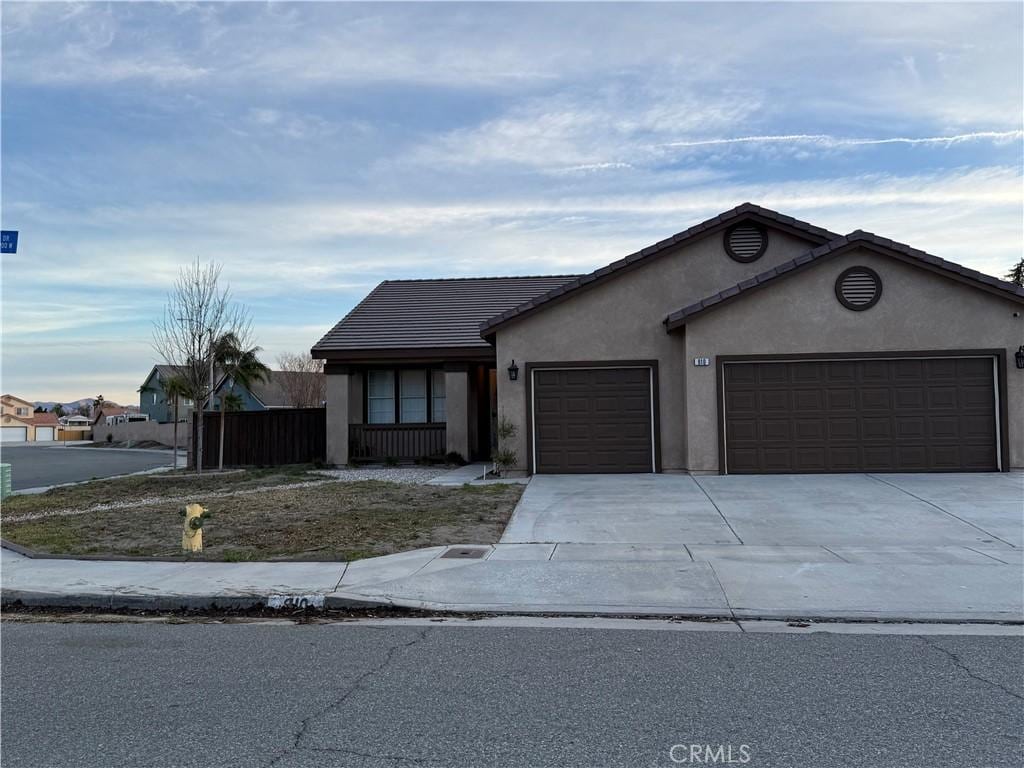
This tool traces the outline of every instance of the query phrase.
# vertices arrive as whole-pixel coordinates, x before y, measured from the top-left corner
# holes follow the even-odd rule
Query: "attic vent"
[[[881,279],[875,271],[867,267],[857,266],[843,271],[836,280],[835,289],[837,298],[844,307],[857,311],[865,310],[875,305],[879,300],[882,290]]]
[[[735,260],[744,263],[753,262],[763,255],[767,246],[767,231],[761,226],[752,222],[745,222],[733,226],[726,230],[724,241],[725,248],[729,256]]]

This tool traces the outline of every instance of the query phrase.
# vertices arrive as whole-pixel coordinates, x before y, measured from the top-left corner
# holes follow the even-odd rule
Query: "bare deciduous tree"
[[[277,360],[279,369],[285,375],[279,375],[282,387],[287,397],[289,406],[299,408],[321,407],[326,399],[326,384],[324,374],[324,361],[312,358],[309,352],[295,354],[287,353],[280,355]]]
[[[153,344],[155,351],[168,365],[175,366],[189,396],[196,403],[197,439],[194,449],[196,470],[201,474],[204,436],[203,413],[216,385],[213,368],[217,341],[230,332],[245,345],[251,336],[251,319],[248,311],[232,300],[229,287],[220,285],[221,266],[215,263],[204,265],[198,259],[181,269],[173,289],[169,293],[162,317],[154,323]]]

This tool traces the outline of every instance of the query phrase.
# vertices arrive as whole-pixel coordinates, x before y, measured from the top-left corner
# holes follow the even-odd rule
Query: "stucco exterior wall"
[[[1014,368],[1013,354],[1024,340],[1024,317],[1023,306],[889,257],[859,249],[830,259],[693,319],[685,328],[685,360],[704,355],[712,358],[712,367],[689,368],[686,390],[687,467],[692,471],[718,471],[718,416],[720,407],[715,361],[718,355],[737,355],[912,351],[1004,348],[1007,356],[1007,388],[1009,455],[1011,468],[1024,468],[1024,372]],[[834,296],[835,279],[846,268],[856,265],[869,266],[879,274],[884,289],[876,306],[861,312],[845,309]]]
[[[520,427],[514,443],[520,471],[528,467],[526,383],[525,364],[541,362],[659,360],[660,434],[662,469],[669,472],[687,470],[685,386],[689,372],[684,335],[666,333],[663,321],[669,313],[809,250],[813,244],[776,230],[769,230],[769,245],[764,255],[751,265],[732,260],[725,251],[720,231],[648,263],[510,324],[496,333],[499,415]],[[504,371],[514,359],[524,374],[511,383]]]

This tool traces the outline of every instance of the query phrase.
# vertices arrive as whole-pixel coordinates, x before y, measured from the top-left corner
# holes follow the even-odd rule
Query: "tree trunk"
[[[197,437],[195,449],[195,465],[197,474],[202,474],[203,458],[203,430],[204,424],[203,415],[205,404],[201,402],[199,408],[194,411],[197,422]]]
[[[224,446],[225,424],[225,410],[224,399],[222,396],[220,406],[220,428],[219,445],[218,468],[219,471],[223,471],[224,459]]]
[[[177,396],[174,403],[173,416],[174,420],[173,437],[173,447],[172,470],[176,469],[177,463],[178,439],[178,399]]]

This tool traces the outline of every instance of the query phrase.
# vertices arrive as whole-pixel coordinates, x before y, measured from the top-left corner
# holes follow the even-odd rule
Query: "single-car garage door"
[[[37,425],[35,432],[35,439],[37,442],[46,441],[54,441],[54,427],[38,427]]]
[[[0,427],[0,441],[5,442],[23,442],[27,441],[27,427]]]
[[[653,432],[651,367],[598,368],[533,369],[532,374],[534,466],[537,473],[612,473],[651,472],[655,470]]]
[[[729,473],[786,473],[884,471],[994,471],[998,469],[998,436],[994,359],[990,357],[920,358],[723,363],[725,419],[725,471]]]

